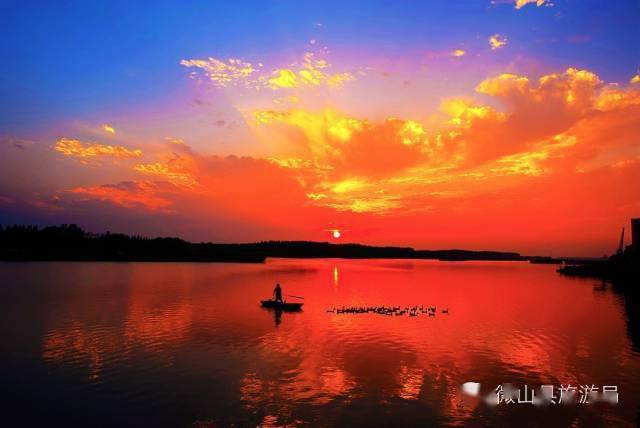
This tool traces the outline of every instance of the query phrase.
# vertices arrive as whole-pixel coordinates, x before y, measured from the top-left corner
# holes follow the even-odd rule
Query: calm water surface
[[[0,369],[3,385],[3,419],[19,417],[23,425],[58,424],[93,426],[260,426],[408,426],[456,425],[501,426],[520,424],[531,426],[636,426],[640,405],[640,354],[632,320],[637,320],[634,305],[592,280],[571,279],[555,274],[555,266],[508,262],[447,262],[395,260],[274,260],[261,264],[69,263],[0,263],[0,326],[2,335]],[[468,381],[480,382],[483,396],[502,383],[531,386],[570,384],[618,385],[620,404],[534,407],[530,405],[490,406],[461,398],[460,385]],[[338,315],[326,312],[327,308],[356,305],[422,305],[438,306],[437,317],[391,317],[372,314]],[[303,312],[281,314],[259,307],[258,300],[269,296],[276,280],[282,283],[285,293],[305,296]],[[448,307],[448,316],[439,310]]]

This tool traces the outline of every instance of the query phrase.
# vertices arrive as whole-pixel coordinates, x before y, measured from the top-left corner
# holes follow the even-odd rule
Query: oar
[[[304,299],[304,297],[292,295],[288,295],[288,294],[284,296],[297,298],[301,299]]]

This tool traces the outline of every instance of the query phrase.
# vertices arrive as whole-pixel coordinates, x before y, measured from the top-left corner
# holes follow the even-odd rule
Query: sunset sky
[[[76,223],[88,230],[182,237],[194,241],[314,240],[409,246],[428,249],[457,248],[519,251],[524,254],[598,256],[615,251],[621,228],[640,213],[640,5],[639,1],[539,0],[382,1],[350,2],[341,1],[159,2],[4,2],[0,8],[0,223],[55,224]]]

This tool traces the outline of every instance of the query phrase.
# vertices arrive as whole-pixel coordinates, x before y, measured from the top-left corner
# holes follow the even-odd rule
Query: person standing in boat
[[[275,288],[273,292],[274,300],[274,301],[283,303],[282,293],[282,290],[280,285],[281,284],[277,283]]]

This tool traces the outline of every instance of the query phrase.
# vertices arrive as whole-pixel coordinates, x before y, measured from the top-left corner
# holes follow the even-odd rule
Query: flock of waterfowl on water
[[[399,306],[386,306],[353,306],[327,309],[327,313],[344,314],[366,314],[370,313],[387,316],[403,316],[416,317],[421,315],[431,317],[435,317],[437,312],[436,306],[426,306],[422,305],[418,306],[407,306],[403,307]],[[441,309],[441,314],[449,315],[449,309],[446,308]]]

